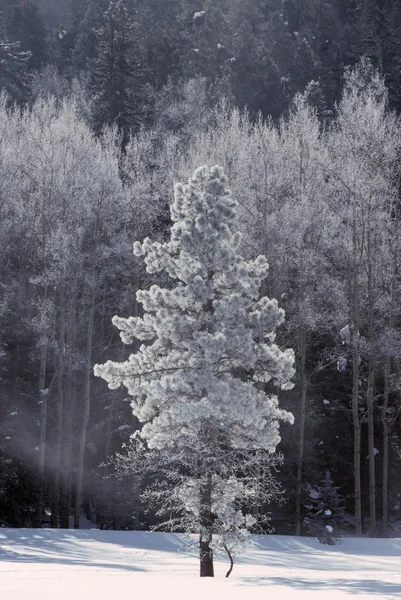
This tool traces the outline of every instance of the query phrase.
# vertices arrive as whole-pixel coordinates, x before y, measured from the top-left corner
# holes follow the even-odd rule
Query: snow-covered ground
[[[346,539],[337,547],[326,547],[311,539],[279,536],[255,536],[253,546],[237,559],[233,572],[228,580],[224,576],[229,564],[224,559],[216,561],[216,575],[214,579],[199,579],[196,555],[182,551],[182,539],[179,535],[158,533],[101,531],[97,530],[0,529],[0,600],[129,600],[134,598],[144,600],[262,600],[289,599],[300,600],[387,599],[401,599],[401,539]]]

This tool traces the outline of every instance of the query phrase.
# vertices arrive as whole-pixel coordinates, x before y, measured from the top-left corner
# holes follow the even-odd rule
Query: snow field
[[[335,547],[323,546],[313,539],[278,536],[254,536],[253,543],[236,561],[233,572],[229,579],[224,578],[229,562],[222,556],[215,561],[215,579],[202,579],[198,578],[198,562],[195,548],[185,552],[183,536],[161,533],[101,531],[97,530],[0,529],[0,600],[127,600],[132,598],[174,600],[303,600],[386,599],[394,600],[401,598],[401,539],[347,539]]]

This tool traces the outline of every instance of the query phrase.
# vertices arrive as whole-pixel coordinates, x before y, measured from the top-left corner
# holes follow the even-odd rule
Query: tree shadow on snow
[[[107,540],[102,539],[101,543],[104,548],[104,552],[99,552],[99,540],[88,532],[80,531],[78,536],[69,534],[67,529],[63,532],[55,530],[58,534],[54,536],[54,530],[36,530],[35,534],[31,529],[26,536],[23,530],[14,530],[7,529],[7,536],[3,536],[0,529],[0,561],[9,562],[68,565],[115,569],[126,571],[146,571],[146,569],[130,563],[129,547],[119,546],[117,555],[113,556],[114,552],[107,549]],[[98,547],[93,548],[85,543],[89,543]],[[109,541],[115,543],[114,539]],[[104,553],[104,562],[102,559]]]
[[[246,577],[242,578],[242,585],[255,585],[260,586],[283,585],[301,590],[343,591],[356,594],[373,594],[389,600],[393,599],[397,599],[401,597],[401,583],[394,583],[376,579],[331,579],[328,581],[323,580],[300,579],[293,579],[282,577],[276,577]]]

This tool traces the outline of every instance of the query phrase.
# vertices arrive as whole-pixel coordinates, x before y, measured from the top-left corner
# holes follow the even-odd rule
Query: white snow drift
[[[6,600],[127,600],[131,598],[154,600],[161,598],[165,600],[249,600],[283,599],[306,600],[383,599],[394,600],[401,597],[401,539],[347,539],[335,547],[323,546],[313,539],[278,536],[253,536],[253,545],[238,559],[230,578],[226,580],[227,560],[216,561],[216,575],[214,579],[199,579],[197,554],[183,551],[183,538],[175,534],[86,530],[69,530],[1,529],[0,534],[0,599]]]

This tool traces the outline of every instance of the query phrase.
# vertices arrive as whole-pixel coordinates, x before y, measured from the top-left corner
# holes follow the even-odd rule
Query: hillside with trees
[[[401,219],[400,209],[401,101],[401,8],[397,0],[146,0],[0,0],[0,242],[0,525],[12,527],[78,527],[82,514],[102,529],[147,529],[160,526],[203,533],[204,557],[214,534],[231,554],[249,530],[314,536],[329,545],[345,534],[389,536],[399,533],[401,521]]]

